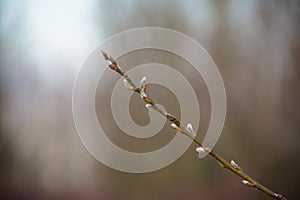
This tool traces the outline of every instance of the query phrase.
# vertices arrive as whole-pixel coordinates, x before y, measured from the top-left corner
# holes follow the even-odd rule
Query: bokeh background
[[[271,199],[264,194],[250,189],[241,184],[241,179],[223,169],[211,158],[197,159],[194,145],[178,160],[164,169],[149,174],[127,174],[110,169],[97,161],[85,150],[78,137],[72,117],[72,89],[74,80],[82,62],[94,47],[109,36],[128,29],[147,26],[155,26],[173,29],[189,35],[203,45],[215,61],[222,75],[226,89],[228,102],[227,116],[223,132],[215,148],[221,154],[227,159],[234,159],[252,176],[274,190],[283,193],[290,199],[299,199],[300,173],[299,151],[300,107],[300,41],[300,1],[261,1],[257,0],[239,1],[173,1],[159,0],[148,1],[142,0],[104,1],[88,0],[82,1],[60,0],[36,1],[0,0],[0,111],[1,115],[0,134],[0,199],[7,199],[192,199]],[[138,142],[121,134],[107,113],[104,99],[112,87],[103,87],[104,83],[100,82],[96,105],[99,118],[103,120],[111,131],[110,137],[113,141],[130,150],[145,151],[162,146],[172,138],[161,135],[152,138],[148,147],[145,141]],[[150,55],[157,60],[172,65],[185,64],[182,60],[163,52],[146,50],[139,52],[133,52],[119,59],[120,63],[130,68],[129,64],[137,64],[148,61]],[[162,91],[153,84],[153,95],[157,95],[161,102],[176,113],[178,109],[178,102],[168,104],[171,94],[165,87]],[[206,87],[199,83],[196,94],[203,97],[201,108],[204,112],[202,131],[207,126],[209,115]],[[138,121],[146,112],[137,97],[133,97],[132,102],[136,102],[138,108],[132,111],[134,118]],[[107,70],[106,85],[112,85],[118,76]]]

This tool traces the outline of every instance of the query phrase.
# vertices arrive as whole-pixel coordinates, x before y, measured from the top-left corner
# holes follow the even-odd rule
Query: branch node
[[[168,113],[165,113],[165,117],[169,120],[174,123],[179,127],[180,126],[180,122],[179,121],[176,117],[177,116],[172,115]]]

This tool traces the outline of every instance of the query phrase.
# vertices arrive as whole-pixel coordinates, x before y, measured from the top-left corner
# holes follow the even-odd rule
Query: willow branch
[[[245,173],[242,169],[236,162],[232,160],[229,162],[222,157],[211,149],[207,147],[203,146],[202,142],[196,139],[196,133],[193,129],[191,124],[188,124],[186,128],[182,127],[177,117],[167,112],[165,112],[155,104],[154,100],[149,97],[146,92],[146,77],[142,78],[138,87],[134,84],[130,78],[122,69],[113,58],[103,51],[101,51],[104,58],[108,63],[110,68],[120,74],[124,79],[124,83],[127,88],[132,91],[139,94],[142,99],[146,102],[146,106],[148,109],[156,111],[165,117],[167,120],[171,122],[171,127],[181,133],[189,137],[195,143],[200,146],[196,150],[199,154],[203,153],[207,153],[219,163],[223,168],[227,169],[242,178],[242,183],[247,186],[252,188],[257,189],[274,198],[282,200],[286,200],[286,198],[281,194],[274,192],[255,180]]]

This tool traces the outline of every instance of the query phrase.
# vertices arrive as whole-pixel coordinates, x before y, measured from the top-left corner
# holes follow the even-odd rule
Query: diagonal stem
[[[146,93],[146,86],[145,82],[141,82],[139,88],[132,82],[130,78],[121,68],[113,58],[103,51],[101,52],[105,60],[107,60],[110,68],[118,73],[124,77],[124,82],[127,88],[139,94],[143,100],[147,103],[147,108],[150,107],[155,110],[162,115],[173,124],[170,125],[179,132],[187,136],[193,140],[193,142],[200,146],[202,150],[207,152],[210,156],[216,160],[222,167],[227,169],[242,178],[244,184],[250,187],[260,190],[266,194],[276,199],[287,200],[282,194],[276,193],[269,189],[252,178],[245,173],[240,166],[237,165],[234,161],[228,162],[222,157],[211,149],[203,146],[202,142],[196,139],[194,131],[189,130],[185,130],[180,124],[179,120],[173,115],[169,113],[165,112],[157,106],[154,102]]]

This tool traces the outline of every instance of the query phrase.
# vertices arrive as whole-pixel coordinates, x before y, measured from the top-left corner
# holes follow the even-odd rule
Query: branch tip
[[[101,53],[105,60],[109,60],[108,54],[104,51],[102,50],[101,49]]]

